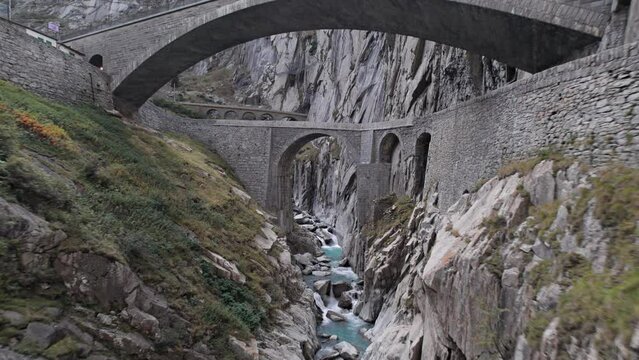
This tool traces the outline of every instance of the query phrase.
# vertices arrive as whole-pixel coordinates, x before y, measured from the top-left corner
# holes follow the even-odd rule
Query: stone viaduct
[[[596,9],[573,6],[573,0],[561,3],[545,0],[220,0],[201,2],[67,40],[67,44],[85,53],[112,77],[111,85],[117,107],[124,112],[137,112],[140,123],[155,129],[183,133],[212,147],[227,161],[256,200],[279,218],[285,230],[290,228],[292,213],[292,159],[304,144],[321,136],[335,137],[345,149],[352,176],[357,180],[359,219],[364,222],[372,216],[374,199],[389,192],[389,152],[399,149],[413,166],[410,193],[425,187],[437,189],[441,207],[449,206],[461,193],[482,178],[490,178],[504,162],[530,155],[540,147],[561,147],[564,151],[589,163],[608,162],[613,158],[639,167],[639,145],[626,140],[637,135],[637,119],[629,109],[639,103],[639,50],[636,42],[556,66],[576,57],[602,37],[609,16]],[[317,123],[313,122],[219,120],[182,118],[145,103],[161,86],[193,65],[217,52],[250,40],[279,33],[324,28],[373,30],[414,36],[462,48],[537,74],[450,109],[422,118],[360,124]],[[613,97],[616,104],[606,104]]]
[[[163,85],[198,62],[220,51],[251,40],[280,33],[322,29],[349,29],[378,31],[413,36],[460,48],[498,60],[529,72],[537,72],[562,62],[602,36],[608,19],[608,15],[592,10],[546,0],[244,0],[218,0],[200,2],[159,14],[66,40],[66,44],[84,53],[99,63],[112,77],[112,87],[118,109],[127,112],[134,112]]]

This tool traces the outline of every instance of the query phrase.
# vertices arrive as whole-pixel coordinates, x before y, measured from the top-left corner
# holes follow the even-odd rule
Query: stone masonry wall
[[[108,75],[85,61],[71,56],[28,35],[25,28],[0,18],[0,79],[9,81],[48,98],[65,102],[90,104],[109,109],[113,107]]]

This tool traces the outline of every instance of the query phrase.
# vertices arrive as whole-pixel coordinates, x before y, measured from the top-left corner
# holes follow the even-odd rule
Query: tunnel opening
[[[431,135],[428,133],[422,133],[417,139],[416,143],[415,156],[415,178],[414,195],[417,196],[423,192],[425,184],[426,171],[427,169],[429,155],[429,151],[431,139]]]
[[[105,69],[104,68],[104,63],[103,56],[99,54],[95,54],[97,55],[93,55],[88,62],[101,70]]]

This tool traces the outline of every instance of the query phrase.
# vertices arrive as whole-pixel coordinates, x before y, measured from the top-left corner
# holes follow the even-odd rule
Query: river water
[[[323,301],[319,293],[315,293],[316,302],[322,303],[323,320],[318,325],[317,332],[322,342],[322,348],[330,348],[340,342],[345,341],[356,347],[361,357],[370,343],[362,334],[372,326],[372,324],[365,322],[353,313],[352,310],[343,309],[338,306],[338,300],[331,291],[330,296],[325,296]],[[306,283],[314,290],[313,284],[319,280],[330,280],[332,284],[340,282],[348,282],[354,290],[355,295],[361,293],[361,285],[359,285],[359,278],[350,267],[343,267],[339,265],[343,258],[343,252],[340,243],[342,238],[335,234],[330,234],[332,239],[327,241],[321,236],[314,235],[323,243],[322,250],[326,257],[330,259],[330,276],[325,277],[310,275],[305,276]],[[343,321],[333,321],[326,315],[329,310],[335,311],[343,316],[347,320]],[[357,300],[353,298],[353,309],[357,304]],[[338,339],[329,339],[333,334]]]

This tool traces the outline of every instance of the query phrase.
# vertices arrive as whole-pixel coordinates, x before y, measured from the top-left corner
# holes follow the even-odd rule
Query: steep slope
[[[269,216],[260,211],[218,156],[189,141],[126,125],[123,121],[90,108],[75,109],[49,102],[2,82],[0,88],[0,340],[0,354],[11,358],[15,352],[55,359],[104,355],[108,358],[173,359],[236,358],[256,359],[259,352],[264,359],[310,358],[316,345],[312,295],[305,290],[299,270],[293,268],[286,238],[278,236]]]
[[[387,225],[402,207],[392,206],[387,210],[382,227],[362,239],[370,244],[364,278],[365,290],[360,316],[378,320],[368,334],[373,340],[365,359],[405,358],[410,359],[637,359],[639,355],[639,232],[639,170],[617,166],[592,170],[557,155],[546,155],[505,168],[500,175],[479,186],[477,192],[465,195],[447,211],[435,207],[437,193],[430,194],[428,200],[418,203],[411,215],[393,226]]]

